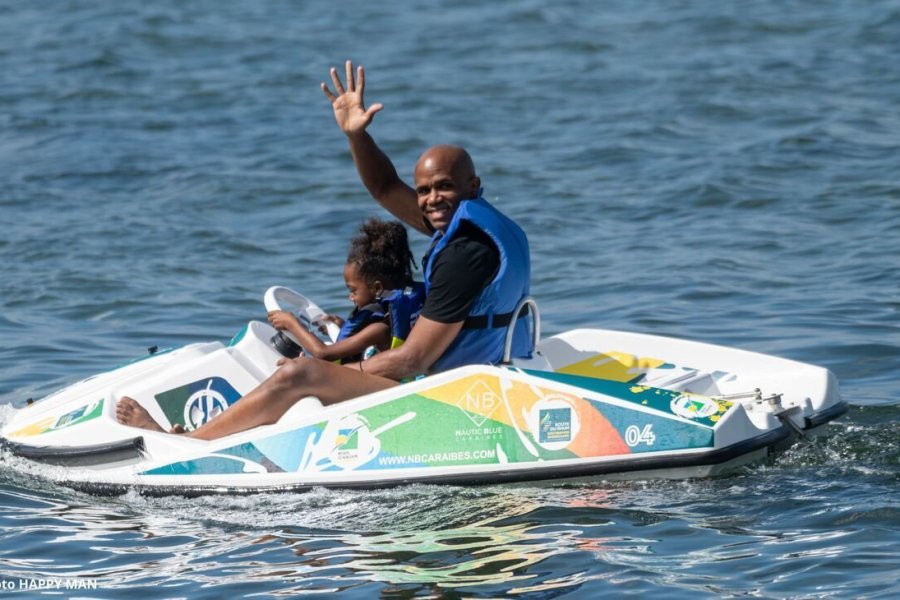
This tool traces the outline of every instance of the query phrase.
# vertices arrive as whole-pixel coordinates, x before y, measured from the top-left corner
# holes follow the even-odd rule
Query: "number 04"
[[[655,436],[652,429],[652,424],[645,424],[642,430],[637,425],[632,425],[627,428],[625,432],[625,442],[630,447],[634,447],[642,443],[652,447],[655,441]]]

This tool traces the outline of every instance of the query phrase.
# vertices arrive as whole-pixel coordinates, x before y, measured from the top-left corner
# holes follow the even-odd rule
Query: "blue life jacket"
[[[392,335],[391,349],[397,348],[404,343],[418,317],[424,303],[426,291],[426,285],[420,282],[414,282],[403,289],[392,290],[382,297],[381,304],[386,313],[390,316],[391,335]]]
[[[345,321],[336,340],[338,341],[351,337],[372,323],[382,322],[387,315],[391,329],[391,348],[395,348],[401,345],[407,338],[415,321],[418,317],[424,303],[425,293],[425,285],[414,281],[410,286],[388,292],[374,302],[363,307],[355,309]],[[362,354],[342,359],[340,363],[357,362],[363,358]]]
[[[500,265],[494,278],[482,291],[473,305],[462,329],[454,341],[432,367],[431,372],[438,372],[469,364],[496,364],[502,360],[507,329],[513,311],[521,299],[528,297],[530,290],[530,256],[527,238],[521,228],[483,199],[480,194],[477,198],[461,202],[445,232],[436,231],[432,239],[432,248],[426,257],[425,276],[426,294],[430,285],[432,268],[437,257],[455,236],[463,222],[468,222],[485,232],[499,249]],[[527,319],[519,318],[516,323],[510,357],[531,357],[531,339]]]
[[[355,308],[349,316],[345,320],[335,341],[340,341],[356,334],[370,324],[382,321],[386,315],[385,311],[379,303],[375,302],[360,308]]]

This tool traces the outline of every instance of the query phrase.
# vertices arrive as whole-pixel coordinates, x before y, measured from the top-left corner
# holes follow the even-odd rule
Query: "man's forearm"
[[[360,178],[372,197],[387,210],[396,217],[420,232],[431,235],[424,223],[421,212],[418,208],[415,191],[401,180],[391,160],[378,146],[370,135],[365,130],[347,136],[352,156]]]
[[[463,321],[446,324],[434,321],[420,315],[405,343],[395,349],[376,354],[370,359],[363,363],[363,370],[379,376],[397,380],[426,373],[456,338],[463,326]]]
[[[365,130],[356,134],[347,136],[354,162],[362,182],[373,197],[380,202],[389,192],[391,188],[401,182],[394,166],[389,158],[377,145],[372,137]]]
[[[421,364],[417,357],[400,351],[402,347],[395,350],[377,354],[362,363],[362,370],[367,373],[399,381],[405,378],[423,373],[427,370],[428,365]]]

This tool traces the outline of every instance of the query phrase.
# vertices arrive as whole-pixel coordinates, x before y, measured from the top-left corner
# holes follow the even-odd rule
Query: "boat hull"
[[[11,453],[32,461],[63,466],[52,470],[52,477],[76,487],[102,493],[117,493],[132,488],[151,494],[251,493],[265,491],[297,491],[314,487],[367,488],[423,483],[464,485],[593,478],[709,477],[719,475],[748,462],[761,460],[846,412],[835,377],[826,369],[780,358],[696,342],[597,329],[574,330],[543,340],[533,358],[502,367],[482,365],[463,367],[325,408],[314,398],[303,398],[277,423],[210,441],[134,429],[115,422],[115,403],[123,394],[135,398],[164,426],[196,427],[236,402],[275,370],[280,357],[269,342],[274,332],[266,323],[252,322],[228,344],[197,344],[155,355],[76,384],[18,411],[2,430],[2,442]]]

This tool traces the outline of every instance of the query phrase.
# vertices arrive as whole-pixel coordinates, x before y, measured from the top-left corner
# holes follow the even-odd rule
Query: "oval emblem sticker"
[[[719,404],[712,399],[704,396],[681,395],[673,399],[670,404],[670,408],[673,413],[684,418],[693,419],[710,417],[719,411]]]
[[[228,403],[223,394],[218,390],[213,388],[213,381],[211,378],[206,388],[197,391],[192,394],[185,403],[184,414],[185,427],[189,430],[194,430],[198,428],[220,414],[228,408]]]

